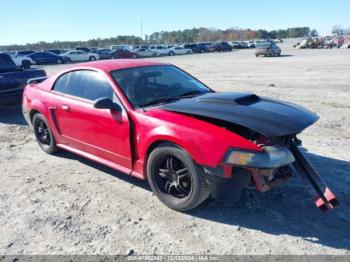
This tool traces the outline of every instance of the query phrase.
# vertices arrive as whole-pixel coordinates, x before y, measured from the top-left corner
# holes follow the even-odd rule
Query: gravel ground
[[[321,118],[315,125],[305,131],[300,137],[308,150],[307,156],[342,203],[339,208],[328,213],[322,213],[314,207],[298,178],[293,178],[289,183],[263,194],[252,191],[244,191],[241,202],[229,206],[209,200],[191,213],[178,213],[163,206],[151,192],[147,182],[143,182],[66,152],[62,152],[56,156],[49,156],[41,151],[28,127],[25,123],[18,107],[0,110],[0,254],[217,254],[350,254],[350,118],[350,50],[296,50],[282,46],[284,56],[272,58],[255,58],[253,49],[223,53],[157,58],[183,68],[217,90],[250,91],[261,95],[294,102],[304,106],[319,114]],[[44,66],[49,75],[68,65],[58,66]]]

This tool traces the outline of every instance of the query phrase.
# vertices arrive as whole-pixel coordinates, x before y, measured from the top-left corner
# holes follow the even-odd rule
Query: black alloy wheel
[[[147,172],[148,180],[152,189],[155,194],[164,204],[173,209],[179,211],[187,211],[193,209],[205,200],[210,195],[210,190],[204,175],[204,171],[202,167],[195,163],[189,154],[178,146],[168,143],[164,143],[153,150],[149,156],[147,163]]]
[[[168,155],[160,165],[158,170],[158,174],[157,185],[162,191],[162,192],[170,195],[176,198],[182,199],[188,197],[191,191],[191,185],[192,183],[189,168],[185,166],[185,164],[175,157],[170,155]]]

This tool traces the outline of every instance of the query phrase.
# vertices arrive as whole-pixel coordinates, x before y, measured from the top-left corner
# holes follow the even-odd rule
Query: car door
[[[47,53],[46,56],[47,61],[45,62],[50,63],[56,63],[57,61],[57,56],[53,54],[49,53]]]
[[[127,172],[127,169],[131,169],[130,133],[130,128],[127,114],[120,103],[111,85],[107,80],[106,76],[99,72],[87,70],[78,70],[67,73],[66,87],[61,96],[59,105],[56,106],[56,116],[58,128],[65,145],[98,158],[118,165],[121,170]],[[95,100],[102,97],[107,97],[111,99],[116,103],[120,104],[122,109],[120,112],[103,109],[94,108],[93,104]],[[52,91],[55,92],[56,83]]]
[[[68,54],[68,56],[72,62],[77,62],[78,60],[77,56],[77,52],[75,51],[70,51]]]
[[[37,64],[43,63],[45,62],[44,58],[45,60],[43,53],[36,53],[32,55],[32,57]]]
[[[175,54],[185,54],[185,49],[184,49],[180,47],[176,47],[174,48]]]
[[[85,59],[84,52],[79,50],[77,51],[76,52],[77,61],[82,62],[80,61],[85,61]]]

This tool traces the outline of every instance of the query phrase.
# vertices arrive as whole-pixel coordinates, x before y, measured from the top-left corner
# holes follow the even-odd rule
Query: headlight
[[[235,149],[233,148],[228,151],[225,156],[224,161],[226,164],[230,164],[238,166],[248,167],[255,168],[266,168],[271,169],[280,167],[291,163],[295,161],[295,159],[293,155],[288,148],[284,147],[276,146],[265,146],[261,152],[247,151],[240,149]]]

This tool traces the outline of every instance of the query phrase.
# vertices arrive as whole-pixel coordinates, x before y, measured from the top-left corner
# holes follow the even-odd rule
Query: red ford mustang
[[[316,205],[322,210],[329,210],[338,204],[337,200],[299,150],[300,140],[295,136],[318,119],[316,115],[307,110],[296,105],[261,97],[247,93],[226,93],[216,92],[192,76],[172,65],[140,60],[124,60],[122,61],[99,61],[78,65],[46,79],[33,79],[28,82],[23,95],[23,113],[28,123],[33,129],[39,145],[46,153],[53,154],[59,149],[64,149],[141,179],[147,179],[155,195],[170,208],[181,211],[193,209],[206,199],[210,194],[215,198],[220,198],[229,192],[238,194],[244,187],[255,186],[259,191],[264,192],[285,181],[296,171],[308,184]]]

